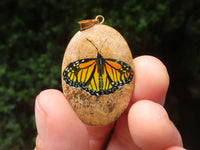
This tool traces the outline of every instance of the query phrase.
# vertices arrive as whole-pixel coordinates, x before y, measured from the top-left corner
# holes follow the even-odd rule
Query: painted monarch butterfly
[[[132,81],[133,77],[133,70],[129,65],[124,62],[118,60],[106,58],[106,59],[101,55],[98,49],[95,45],[91,40],[87,39],[96,49],[97,51],[97,58],[89,58],[78,60],[69,64],[65,69],[63,73],[63,78],[66,83],[67,84],[73,87],[80,88],[81,88],[89,93],[89,94],[98,96],[110,94],[114,92],[118,89],[125,84],[129,83]],[[107,38],[103,43],[101,47],[100,51],[107,40]]]

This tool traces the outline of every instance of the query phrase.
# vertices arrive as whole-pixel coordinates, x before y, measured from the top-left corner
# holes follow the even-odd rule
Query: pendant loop
[[[101,20],[99,19],[103,20],[101,22],[99,21],[100,23],[98,24],[103,24],[104,22],[104,17],[102,15],[98,15],[98,17],[97,15],[95,19],[97,20]]]
[[[103,24],[104,22],[104,17],[102,15],[98,15],[98,16],[95,17],[97,18],[90,20],[83,20],[78,22],[79,24],[80,31],[86,30],[86,29],[90,28],[96,24]],[[101,23],[100,21],[101,18]]]

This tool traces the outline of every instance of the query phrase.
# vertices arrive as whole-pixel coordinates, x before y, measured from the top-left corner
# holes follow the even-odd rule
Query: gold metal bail
[[[98,15],[98,16],[95,17],[97,18],[90,20],[83,20],[78,22],[79,24],[80,31],[86,30],[86,29],[90,28],[96,24],[103,24],[104,22],[104,17],[102,15]],[[101,23],[100,21],[101,18]]]

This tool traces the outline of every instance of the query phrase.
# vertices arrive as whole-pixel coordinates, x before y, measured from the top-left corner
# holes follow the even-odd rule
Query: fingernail
[[[42,107],[41,103],[39,102],[43,99],[40,99],[40,95],[38,95],[36,99],[35,107],[35,111],[36,123],[38,134],[41,140],[44,140],[45,136],[46,122],[46,117],[47,117],[46,113]]]

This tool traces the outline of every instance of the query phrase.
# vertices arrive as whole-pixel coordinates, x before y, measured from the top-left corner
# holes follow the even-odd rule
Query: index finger
[[[163,105],[164,105],[165,101],[165,97],[168,89],[169,83],[169,76],[166,68],[164,64],[158,59],[154,57],[150,56],[142,56],[135,59],[134,58],[135,70],[136,70],[135,75],[135,87],[132,98],[131,105],[135,102],[140,100],[147,99],[160,104]]]

